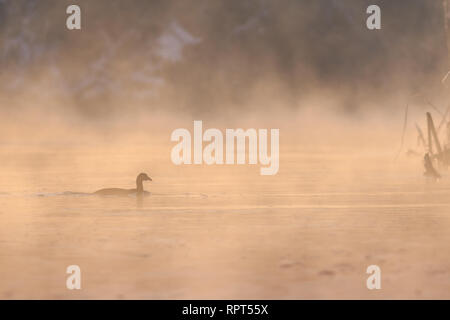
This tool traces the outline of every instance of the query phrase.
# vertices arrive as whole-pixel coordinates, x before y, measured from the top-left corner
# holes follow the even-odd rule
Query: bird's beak
[[[152,181],[152,178],[148,177],[148,181]]]

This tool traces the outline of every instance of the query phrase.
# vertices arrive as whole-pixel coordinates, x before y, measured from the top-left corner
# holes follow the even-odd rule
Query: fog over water
[[[66,29],[66,9],[73,1],[0,0],[0,298],[12,299],[31,298],[184,299],[371,298],[449,298],[450,242],[450,174],[442,168],[440,182],[427,181],[423,176],[423,148],[417,144],[416,122],[426,134],[425,112],[431,112],[437,127],[448,105],[448,83],[441,81],[449,70],[442,0],[381,1],[351,0],[282,1],[252,0],[207,1],[81,0],[82,30]],[[275,176],[260,176],[260,165],[173,165],[171,133],[181,127],[193,132],[193,120],[203,120],[203,129],[280,129],[279,171]],[[152,196],[103,197],[90,194],[101,188],[135,188],[136,175],[144,171],[154,180],[143,183]],[[65,287],[67,265],[80,265],[83,276],[83,290],[68,291]],[[371,31],[366,28],[366,7],[377,3],[382,9],[382,30]],[[373,264],[382,267],[382,290],[368,291],[366,267]],[[443,145],[446,141],[445,124],[439,132]]]

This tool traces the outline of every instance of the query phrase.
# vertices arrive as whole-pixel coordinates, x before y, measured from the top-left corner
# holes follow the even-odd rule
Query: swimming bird
[[[148,192],[143,190],[143,181],[152,181],[152,179],[145,173],[141,173],[137,176],[136,181],[136,187],[137,188],[133,189],[109,188],[101,189],[95,192],[94,193],[94,194],[99,195],[114,195],[118,196],[123,195],[130,195],[135,194],[139,196],[146,194],[151,194]]]

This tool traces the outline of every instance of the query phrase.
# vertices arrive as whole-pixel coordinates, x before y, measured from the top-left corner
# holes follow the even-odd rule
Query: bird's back
[[[94,194],[101,195],[128,195],[134,193],[136,193],[136,189],[130,189],[112,188],[104,188],[106,189],[101,189],[95,192],[94,193]]]

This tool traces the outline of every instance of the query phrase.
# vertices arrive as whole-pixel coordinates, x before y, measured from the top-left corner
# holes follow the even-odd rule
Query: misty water
[[[275,1],[248,0],[209,1],[79,0],[81,29],[67,30],[67,1],[0,0],[0,299],[135,299],[207,299],[450,298],[450,172],[437,167],[443,178],[438,183],[424,179],[422,159],[428,150],[426,112],[431,112],[442,146],[450,146],[449,103],[450,1],[373,1],[382,3],[381,29],[369,30],[366,22],[368,1],[355,0]],[[280,161],[277,175],[260,176],[260,165],[175,165],[171,160],[171,132],[182,127],[192,131],[193,120],[202,121],[204,128],[280,129]],[[134,188],[136,176],[145,171],[154,181],[143,183],[151,197],[104,197],[91,194],[101,188]],[[67,269],[71,264],[81,267],[82,290],[66,289]],[[367,290],[368,265],[381,267],[381,290]],[[417,145],[418,127],[424,134],[424,143]],[[418,156],[406,157],[408,148],[414,149]]]
[[[450,298],[450,244],[450,184],[447,172],[439,183],[427,182],[422,175],[421,158],[401,157],[395,162],[393,153],[324,149],[281,148],[279,173],[274,176],[259,176],[259,166],[186,166],[174,166],[170,160],[170,145],[156,149],[146,144],[47,144],[3,144],[0,149],[3,164],[0,171],[0,298],[74,298],[219,299],[340,298]],[[154,181],[143,184],[152,196],[139,199],[134,196],[104,197],[87,194],[103,187],[133,188],[136,174],[146,171]],[[366,268],[373,264],[380,266],[382,273],[382,290],[369,291],[366,287]],[[79,264],[82,272],[82,290],[66,290],[66,267]]]

